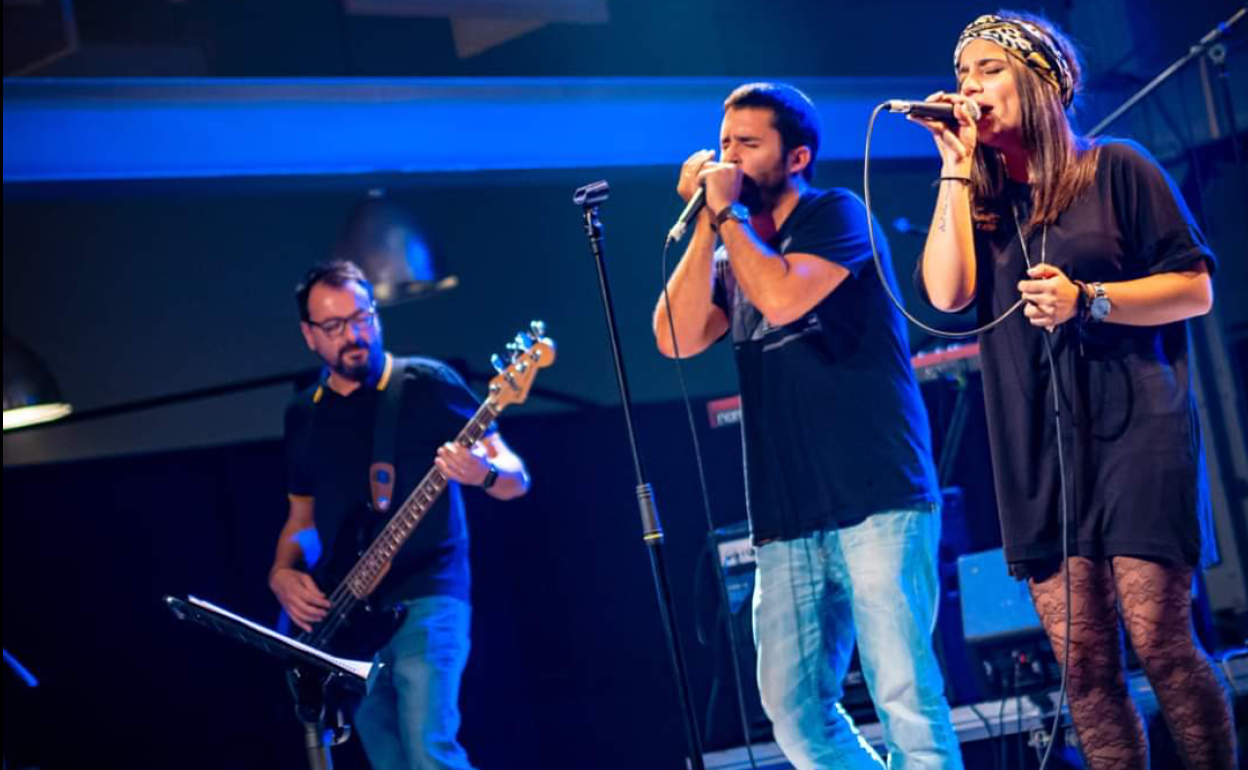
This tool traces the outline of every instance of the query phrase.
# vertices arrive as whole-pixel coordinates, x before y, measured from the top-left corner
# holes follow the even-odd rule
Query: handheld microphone
[[[958,119],[954,116],[952,104],[937,102],[890,100],[884,103],[889,112],[913,115],[920,118],[932,119],[956,125]],[[968,101],[966,109],[973,121],[978,121],[982,114],[979,105],[973,101]]]
[[[669,243],[678,241],[684,237],[688,225],[705,205],[705,187],[699,186],[670,230],[667,239]]]

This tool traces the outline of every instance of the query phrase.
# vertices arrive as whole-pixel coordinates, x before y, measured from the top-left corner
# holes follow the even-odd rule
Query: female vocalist
[[[980,337],[987,421],[1006,560],[1014,577],[1025,579],[1053,649],[1067,671],[1070,710],[1084,754],[1091,768],[1145,768],[1149,762],[1146,732],[1126,686],[1120,617],[1188,768],[1233,768],[1235,734],[1226,691],[1193,634],[1190,611],[1193,574],[1212,547],[1208,490],[1200,432],[1191,390],[1187,320],[1210,311],[1215,258],[1169,177],[1140,146],[1125,141],[1093,142],[1075,135],[1068,114],[1081,74],[1072,44],[1045,19],[1004,10],[975,20],[963,31],[953,55],[958,89],[928,99],[953,105],[955,124],[915,119],[932,132],[943,163],[936,208],[917,277],[931,304],[950,313],[974,304],[983,323],[1021,303],[1023,308]],[[1068,629],[1065,586],[1071,591]]]

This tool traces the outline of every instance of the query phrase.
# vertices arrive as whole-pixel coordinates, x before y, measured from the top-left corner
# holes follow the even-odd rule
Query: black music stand
[[[304,727],[305,746],[311,770],[332,770],[331,747],[346,740],[350,732],[349,728],[341,719],[331,730],[332,736],[326,740],[325,717],[326,689],[332,684],[340,684],[355,692],[364,694],[372,663],[350,660],[330,655],[207,601],[189,595],[186,600],[166,595],[165,604],[178,619],[194,623],[258,649],[289,665],[288,682],[296,701],[295,712]]]

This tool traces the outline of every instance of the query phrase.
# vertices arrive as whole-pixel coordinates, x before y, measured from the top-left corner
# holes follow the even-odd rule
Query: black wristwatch
[[[499,474],[497,467],[492,462],[488,467],[488,471],[481,484],[481,487],[484,491],[490,489],[497,481]]]
[[[750,215],[749,209],[743,204],[739,202],[734,202],[717,213],[713,221],[713,228],[717,233],[719,228],[729,219],[733,219],[741,223],[748,223]]]

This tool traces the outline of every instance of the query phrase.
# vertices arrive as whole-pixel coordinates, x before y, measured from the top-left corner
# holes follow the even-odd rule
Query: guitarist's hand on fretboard
[[[313,624],[323,619],[331,604],[309,574],[292,568],[278,568],[271,573],[269,583],[271,589],[290,618],[303,630],[310,632]]]
[[[480,486],[488,475],[490,462],[484,445],[478,440],[469,450],[453,442],[447,442],[438,448],[435,464],[442,473],[452,480],[469,486]]]

